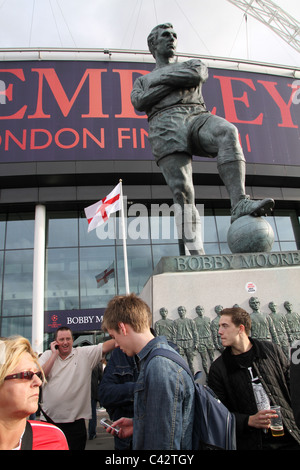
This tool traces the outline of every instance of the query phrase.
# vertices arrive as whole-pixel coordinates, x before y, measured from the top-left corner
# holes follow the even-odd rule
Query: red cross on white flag
[[[84,209],[86,217],[88,221],[88,232],[96,228],[102,224],[106,222],[111,214],[120,210],[121,212],[122,239],[123,239],[124,266],[125,276],[125,286],[127,295],[130,293],[129,284],[128,268],[127,255],[126,240],[125,219],[123,207],[123,200],[122,182],[121,178],[119,183],[113,190],[110,194],[100,201]]]
[[[86,217],[88,221],[88,232],[96,228],[107,221],[109,217],[112,213],[116,212],[121,209],[121,203],[122,205],[121,196],[121,183],[119,183],[108,196],[94,204],[84,209]]]
[[[108,283],[108,280],[114,277],[115,276],[114,263],[112,263],[109,267],[102,272],[95,276],[97,285],[97,289],[98,288]]]

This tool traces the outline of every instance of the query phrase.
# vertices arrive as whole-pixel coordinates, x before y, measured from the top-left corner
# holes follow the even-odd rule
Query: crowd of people
[[[0,339],[0,449],[67,450],[85,450],[87,436],[86,420],[89,420],[88,434],[91,439],[96,432],[95,407],[97,400],[105,407],[113,423],[107,431],[114,434],[116,450],[142,450],[146,449],[167,450],[192,450],[192,433],[194,417],[195,389],[191,376],[176,363],[164,356],[155,356],[145,365],[148,355],[156,348],[175,349],[164,336],[157,336],[151,327],[152,315],[148,305],[135,294],[114,297],[109,303],[103,317],[102,329],[110,334],[111,339],[95,346],[73,347],[73,334],[67,326],[59,328],[50,347],[38,359],[27,339],[19,336]],[[219,334],[225,351],[211,364],[208,376],[208,384],[222,402],[235,415],[237,450],[300,450],[300,439],[298,399],[298,361],[294,361],[292,369],[287,357],[279,346],[269,341],[258,340],[248,335],[251,329],[251,315],[238,306],[221,310],[219,324]],[[284,428],[284,436],[274,437],[269,429],[272,415],[271,405],[280,405]],[[41,415],[39,420],[32,419],[40,404]],[[103,372],[102,361],[107,354],[109,358]],[[113,428],[119,428],[118,435]]]

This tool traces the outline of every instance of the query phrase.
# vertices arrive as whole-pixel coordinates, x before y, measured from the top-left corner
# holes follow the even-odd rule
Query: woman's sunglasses
[[[14,374],[6,376],[4,380],[19,379],[21,379],[32,380],[35,374],[40,380],[44,381],[43,380],[43,375],[41,371],[36,372],[28,371],[23,371],[25,372],[21,372]]]

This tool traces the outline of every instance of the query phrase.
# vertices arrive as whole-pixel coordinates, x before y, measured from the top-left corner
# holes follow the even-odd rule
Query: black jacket
[[[291,397],[292,407],[296,423],[300,429],[300,344],[299,340],[294,343],[291,349],[291,357],[290,376],[291,386],[290,384],[291,392]]]
[[[126,355],[120,348],[116,348],[112,352],[107,364],[104,370],[103,377],[101,381],[99,389],[100,399],[100,405],[105,407],[111,419],[114,421],[124,416],[129,417],[133,417],[134,386],[138,376],[138,369],[134,358]]]
[[[219,358],[214,361],[210,368],[208,380],[208,384],[214,391],[227,408],[235,414],[237,435],[237,449],[261,449],[266,442],[271,439],[269,432],[266,436],[262,430],[247,426],[249,417],[258,412],[248,368],[240,365],[231,353],[231,348],[227,347]],[[276,344],[266,341],[259,341],[249,337],[253,347],[253,359],[252,366],[270,399],[271,404],[281,405],[283,420],[286,432],[285,441],[292,436],[299,445],[300,443],[300,431],[296,425],[291,407],[291,403],[289,387],[289,364],[282,350]],[[279,438],[274,438],[280,444]]]

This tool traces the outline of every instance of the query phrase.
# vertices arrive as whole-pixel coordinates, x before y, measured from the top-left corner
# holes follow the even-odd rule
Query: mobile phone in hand
[[[120,430],[121,429],[117,427],[113,427],[112,424],[113,422],[110,420],[106,418],[104,418],[100,420],[100,424],[104,426],[106,428],[110,428],[114,430],[116,435],[118,435]]]

